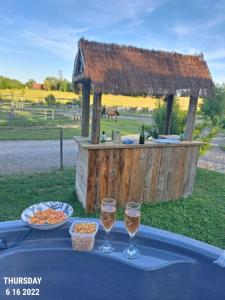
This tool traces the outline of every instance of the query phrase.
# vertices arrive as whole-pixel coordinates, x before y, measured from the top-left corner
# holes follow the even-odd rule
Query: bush
[[[50,94],[45,97],[45,102],[49,105],[54,105],[56,102],[55,96],[52,94]]]
[[[215,126],[216,126],[220,125],[221,121],[221,119],[218,115],[214,115],[211,120],[212,120],[212,124]]]
[[[201,111],[205,116],[209,116],[212,121],[215,116],[218,118],[222,119],[225,113],[225,84],[215,84],[214,93],[213,97],[212,98],[204,99],[201,107]]]
[[[210,133],[205,137],[201,139],[201,143],[202,142],[206,143],[200,147],[199,154],[200,156],[204,154],[209,150],[211,146],[210,143],[211,139],[215,137],[217,135],[218,131],[219,131],[217,127],[212,127]]]
[[[170,133],[173,134],[181,134],[184,129],[186,118],[186,113],[180,110],[179,105],[176,101],[174,103],[172,117],[171,128]],[[160,102],[157,108],[153,110],[153,118],[155,125],[158,129],[159,134],[163,134],[164,132],[165,121],[166,115],[166,103],[160,104]]]
[[[221,122],[221,127],[225,129],[225,118],[223,118],[223,120]]]

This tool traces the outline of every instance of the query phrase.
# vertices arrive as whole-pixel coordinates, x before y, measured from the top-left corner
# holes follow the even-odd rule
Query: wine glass
[[[109,253],[113,251],[113,248],[109,239],[109,235],[110,231],[112,228],[116,218],[116,200],[111,198],[105,198],[102,200],[101,209],[101,222],[103,227],[105,231],[105,239],[103,245],[102,244],[99,248],[100,251],[105,253]]]
[[[125,257],[130,258],[135,258],[139,257],[140,254],[138,249],[134,246],[134,237],[140,225],[140,218],[141,214],[140,207],[140,203],[133,202],[129,202],[126,204],[125,217],[125,225],[127,230],[130,237],[130,243],[128,247],[124,249],[123,253]]]

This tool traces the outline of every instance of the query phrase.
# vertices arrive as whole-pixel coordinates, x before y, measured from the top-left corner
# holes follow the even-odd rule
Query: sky
[[[102,42],[110,42],[158,50],[174,51],[185,54],[198,54],[202,52],[215,82],[225,82],[225,0],[190,0],[186,1],[178,0],[78,0],[0,0],[0,75],[16,78],[24,82],[31,78],[41,83],[46,76],[56,76],[59,70],[62,70],[64,77],[71,81],[74,60],[77,49],[77,42],[81,37]]]

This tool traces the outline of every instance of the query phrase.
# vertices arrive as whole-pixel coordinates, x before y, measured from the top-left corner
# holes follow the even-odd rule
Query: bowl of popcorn
[[[71,225],[69,231],[71,238],[72,244],[72,248],[77,251],[90,251],[93,249],[95,240],[95,236],[98,230],[98,223],[94,222],[84,221],[74,221]]]
[[[29,226],[36,229],[43,230],[49,230],[54,229],[62,225],[67,222],[72,215],[73,213],[73,208],[68,204],[63,202],[57,201],[49,201],[47,202],[43,202],[32,205],[24,210],[21,215],[21,219]]]

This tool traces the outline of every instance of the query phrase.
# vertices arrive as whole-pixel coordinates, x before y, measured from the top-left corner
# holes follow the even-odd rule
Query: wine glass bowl
[[[124,249],[123,254],[128,258],[135,258],[139,257],[140,254],[138,249],[134,246],[134,237],[139,228],[140,224],[141,211],[140,210],[140,203],[134,202],[129,202],[126,204],[125,217],[125,226],[127,230],[130,237],[130,243],[128,247]]]
[[[112,198],[105,198],[102,200],[101,209],[101,223],[105,231],[105,239],[103,245],[102,244],[99,248],[100,251],[105,253],[109,253],[113,251],[113,248],[109,239],[109,234],[115,222],[116,218],[116,200]]]

